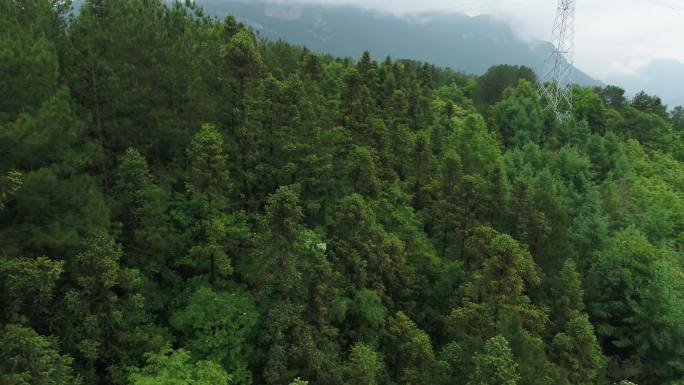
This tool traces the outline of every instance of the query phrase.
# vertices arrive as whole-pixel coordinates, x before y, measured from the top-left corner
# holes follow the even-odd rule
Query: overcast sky
[[[612,74],[626,74],[635,73],[652,58],[672,58],[684,62],[684,0],[577,0],[575,56],[575,62],[578,67],[593,76],[603,79]],[[424,11],[464,11],[469,14],[494,14],[510,23],[518,35],[526,39],[540,39],[549,40],[558,0],[303,0],[309,2],[328,4],[348,4],[400,14],[414,13]],[[302,0],[273,0],[279,2],[298,1]]]

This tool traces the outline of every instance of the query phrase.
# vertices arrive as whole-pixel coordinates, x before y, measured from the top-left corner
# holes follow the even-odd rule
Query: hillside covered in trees
[[[684,110],[668,111],[658,98],[641,93],[628,101],[620,88],[574,88],[574,118],[561,123],[541,105],[531,69],[496,66],[479,78],[420,63],[390,59],[378,63],[366,55],[357,60],[324,56],[281,42],[263,41],[232,17],[218,21],[191,4],[166,5],[160,0],[88,0],[76,16],[62,0],[0,0],[0,384],[15,385],[288,385],[601,385],[605,384],[682,385],[684,377]]]

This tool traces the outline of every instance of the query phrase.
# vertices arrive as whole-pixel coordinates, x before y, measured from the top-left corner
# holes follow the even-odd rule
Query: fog
[[[616,74],[635,74],[653,58],[671,58],[684,62],[684,44],[681,39],[684,34],[684,4],[677,0],[577,0],[575,62],[578,67],[593,76],[602,80]],[[448,12],[464,12],[471,15],[490,14],[509,23],[518,35],[527,40],[549,40],[557,4],[555,0],[351,0],[273,0],[277,2],[308,2],[333,5],[346,4],[402,15],[431,11]]]

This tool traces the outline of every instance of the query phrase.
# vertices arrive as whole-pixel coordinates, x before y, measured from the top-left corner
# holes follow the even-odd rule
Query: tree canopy
[[[608,385],[612,384],[679,385],[684,380],[684,114],[681,107],[668,111],[658,97],[642,93],[630,98],[619,87],[573,88],[574,108],[570,120],[559,121],[541,105],[532,69],[498,65],[480,77],[409,60],[375,60],[368,51],[357,60],[324,55],[280,41],[267,41],[232,16],[220,19],[206,15],[197,3],[154,0],[85,0],[77,13],[63,0],[0,0],[0,332],[0,384],[186,385],[255,384],[278,385]]]

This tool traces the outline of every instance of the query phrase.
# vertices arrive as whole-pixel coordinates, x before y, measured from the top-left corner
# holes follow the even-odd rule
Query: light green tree
[[[362,343],[358,343],[353,346],[349,355],[349,360],[347,366],[348,383],[359,385],[377,385],[380,380],[381,371],[384,370],[384,364],[379,354],[372,348]]]
[[[178,350],[165,349],[158,353],[150,353],[146,354],[146,358],[147,364],[141,369],[129,376],[130,385],[228,385],[231,381],[231,376],[217,363],[210,361],[201,361],[193,362],[188,351],[182,349]]]
[[[484,346],[484,352],[476,354],[475,360],[476,366],[469,385],[517,385],[520,379],[518,372],[518,366],[514,360],[513,355],[506,339],[502,336],[497,336],[489,339]]]
[[[200,359],[213,361],[222,365],[230,371],[232,376],[232,382],[238,384],[251,384],[251,374],[248,368],[248,358],[252,350],[247,341],[251,337],[257,322],[257,314],[253,301],[248,294],[235,291],[229,292],[215,292],[211,288],[201,287],[194,292],[189,298],[186,306],[172,315],[170,323],[183,337],[184,346],[190,350],[194,356]]]

